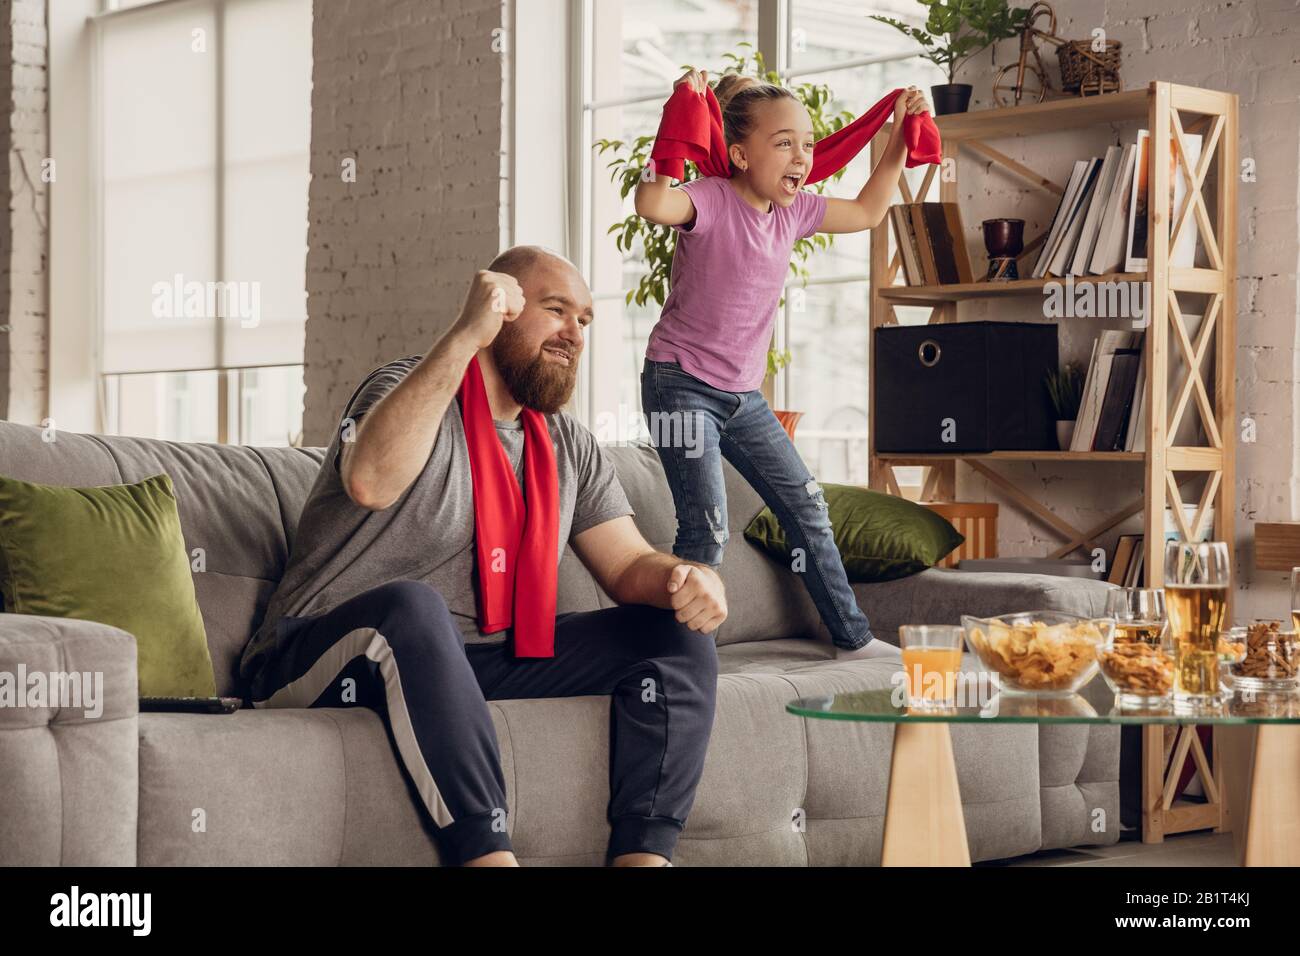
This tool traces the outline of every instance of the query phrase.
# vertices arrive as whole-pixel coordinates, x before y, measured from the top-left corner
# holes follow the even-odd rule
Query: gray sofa
[[[0,864],[153,865],[274,864],[434,864],[439,859],[432,829],[398,761],[381,717],[366,709],[242,710],[232,715],[141,714],[137,711],[134,638],[123,631],[94,623],[4,614],[0,616],[0,672],[26,668],[103,671],[108,694],[102,718],[88,721],[80,712],[0,707]],[[720,669],[716,722],[702,782],[676,857],[677,865],[874,865],[879,863],[892,731],[890,725],[804,720],[783,710],[790,698],[889,685],[893,664],[839,660],[796,576],[745,542],[741,531],[762,505],[753,491],[728,471],[731,540],[723,567],[731,614],[717,635]],[[220,693],[243,696],[235,665],[282,571],[302,504],[322,459],[322,450],[205,445],[62,433],[47,443],[36,428],[0,422],[0,473],[31,481],[80,487],[127,482],[165,471],[174,479],[187,548],[204,548],[207,570],[194,574]],[[972,860],[1014,857],[1047,848],[1116,842],[1119,834],[1119,733],[1113,726],[953,725],[952,734]],[[513,843],[524,864],[600,865],[608,836],[608,697],[492,701],[507,783]],[[900,581],[854,587],[879,636],[895,641],[900,623],[955,623],[962,612],[985,614],[1047,607],[1098,614],[1107,586],[1068,578],[932,570]],[[610,448],[644,534],[658,548],[669,549],[675,524],[670,495],[652,449],[631,446]],[[590,609],[611,603],[570,551],[561,564],[559,610]],[[1105,811],[1103,832],[1092,829],[1097,807]]]

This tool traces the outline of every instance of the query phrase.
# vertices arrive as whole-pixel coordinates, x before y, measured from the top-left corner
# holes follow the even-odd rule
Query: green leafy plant
[[[626,293],[626,302],[644,306],[652,302],[662,306],[668,293],[676,235],[671,228],[651,223],[634,213],[608,227],[619,250],[643,261],[646,267],[634,287]],[[832,91],[826,84],[812,83],[785,84],[776,72],[767,69],[762,54],[747,43],[740,43],[736,52],[724,54],[724,74],[741,74],[788,88],[808,110],[816,140],[842,128],[854,118],[848,111],[831,110]],[[610,157],[607,168],[624,201],[634,191],[649,163],[655,135],[639,136],[631,141],[600,139],[593,145],[599,155]],[[809,275],[805,263],[815,251],[830,248],[834,237],[821,232],[795,242],[790,269],[796,277],[806,281]],[[768,374],[773,375],[791,360],[790,351],[771,349],[768,355]],[[819,193],[843,175],[843,170],[809,188]],[[686,182],[698,178],[698,171],[688,162],[684,174]]]
[[[1069,363],[1061,367],[1059,371],[1049,371],[1044,379],[1058,420],[1069,421],[1077,419],[1082,397],[1083,384],[1081,367],[1075,363]]]
[[[953,83],[956,72],[966,60],[999,40],[1016,36],[1023,30],[1027,9],[1009,9],[1006,0],[917,0],[929,11],[924,29],[888,16],[872,15],[871,19],[890,25],[922,45],[922,55],[946,72],[949,84]]]

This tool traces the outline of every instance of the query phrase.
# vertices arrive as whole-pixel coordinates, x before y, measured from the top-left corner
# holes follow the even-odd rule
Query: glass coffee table
[[[1233,697],[1224,703],[1188,711],[1118,709],[1113,694],[1100,675],[1079,694],[1061,697],[994,694],[983,706],[960,706],[941,711],[913,711],[897,704],[894,690],[880,689],[792,700],[786,711],[807,718],[891,723],[895,725],[882,854],[883,866],[970,866],[970,859],[948,723],[989,723],[1253,726],[1254,752],[1251,759],[1238,748],[1224,748],[1220,755],[1225,767],[1218,777],[1248,780],[1240,812],[1234,806],[1237,824],[1245,826],[1241,858],[1243,865],[1300,866],[1300,693],[1256,693],[1253,698]]]

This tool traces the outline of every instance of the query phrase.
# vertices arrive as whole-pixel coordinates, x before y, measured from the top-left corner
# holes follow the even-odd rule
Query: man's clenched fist
[[[513,321],[524,310],[525,300],[519,282],[511,275],[479,269],[471,284],[457,326],[469,334],[477,348],[487,347],[496,337],[504,321]]]
[[[683,563],[677,565],[671,570],[667,585],[671,606],[675,612],[676,619],[696,631],[711,633],[726,619],[727,611],[724,586],[719,576],[712,570],[703,566]]]

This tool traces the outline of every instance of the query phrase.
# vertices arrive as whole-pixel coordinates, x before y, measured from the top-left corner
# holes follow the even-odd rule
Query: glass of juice
[[[957,674],[960,669],[963,644],[963,628],[958,625],[909,625],[900,627],[900,644],[907,685],[908,708],[923,710],[940,710],[955,707]]]
[[[1160,589],[1122,588],[1108,593],[1106,614],[1116,620],[1114,632],[1098,656],[1103,674],[1117,695],[1119,707],[1149,707],[1167,706],[1172,692],[1175,666],[1175,647],[1169,632],[1164,591]]]
[[[1165,599],[1175,651],[1174,703],[1197,705],[1217,703],[1221,698],[1217,639],[1223,629],[1230,578],[1228,545],[1224,542],[1195,542],[1168,541],[1165,558]]]

